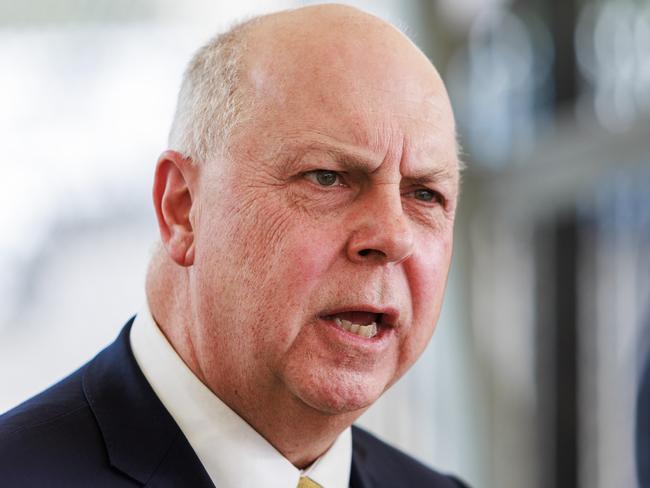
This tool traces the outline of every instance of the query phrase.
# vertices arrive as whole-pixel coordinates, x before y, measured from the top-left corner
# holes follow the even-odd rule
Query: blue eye
[[[305,173],[305,176],[311,181],[321,186],[333,186],[339,182],[339,177],[338,173],[334,171],[324,170],[316,170]]]
[[[422,201],[430,202],[435,201],[441,202],[442,198],[439,193],[432,190],[426,189],[418,189],[420,190],[415,190],[413,194],[415,199]]]

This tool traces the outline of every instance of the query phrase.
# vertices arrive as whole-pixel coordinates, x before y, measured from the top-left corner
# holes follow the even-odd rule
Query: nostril
[[[377,249],[369,248],[365,248],[361,250],[357,252],[357,254],[362,257],[376,256],[379,257],[384,257],[387,255],[382,251]]]

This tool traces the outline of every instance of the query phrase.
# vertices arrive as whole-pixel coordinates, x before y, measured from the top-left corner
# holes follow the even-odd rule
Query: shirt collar
[[[297,486],[299,478],[303,473],[325,488],[348,488],[352,453],[352,441],[350,427],[342,432],[327,452],[303,472],[295,467],[265,439],[223,402],[197,378],[178,355],[158,327],[151,315],[149,308],[145,306],[135,319],[130,334],[130,341],[135,359],[157,396],[174,419],[192,447],[215,485],[222,487],[253,487],[284,488]]]

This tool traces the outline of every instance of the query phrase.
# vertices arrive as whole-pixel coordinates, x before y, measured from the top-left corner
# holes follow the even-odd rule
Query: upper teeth
[[[348,331],[360,336],[368,338],[372,338],[376,335],[378,330],[376,322],[371,323],[366,325],[356,324],[349,321],[343,319],[335,318],[334,320],[337,325]]]

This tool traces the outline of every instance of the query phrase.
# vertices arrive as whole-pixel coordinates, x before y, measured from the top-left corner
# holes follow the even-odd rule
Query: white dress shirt
[[[158,397],[174,419],[189,442],[214,484],[221,488],[295,488],[301,475],[306,475],[325,488],[348,488],[351,467],[352,443],[350,427],[341,433],[329,450],[304,471],[298,469],[247,423],[225,404],[195,376],[172,347],[153,319],[149,309],[146,305],[135,319],[130,334],[130,341],[136,361]]]

